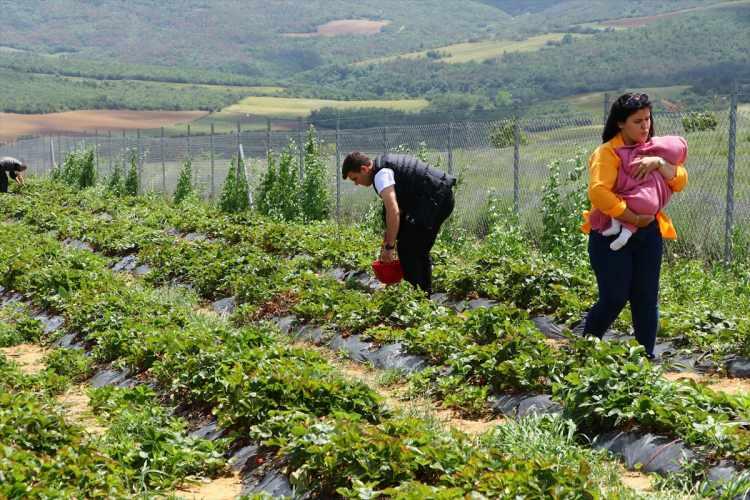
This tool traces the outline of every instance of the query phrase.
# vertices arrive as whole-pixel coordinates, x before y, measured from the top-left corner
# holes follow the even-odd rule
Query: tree
[[[178,204],[193,194],[194,192],[192,184],[192,160],[189,158],[184,161],[180,174],[174,195],[174,203]]]
[[[113,171],[107,182],[107,192],[108,192],[116,196],[121,196],[126,193],[125,184],[125,180],[123,174],[122,167],[118,162],[115,166]]]
[[[124,189],[126,195],[137,196],[139,188],[138,165],[138,161],[137,154],[133,151],[130,156],[130,167],[125,180]]]
[[[227,213],[238,212],[245,210],[249,207],[248,192],[248,187],[244,173],[244,165],[239,157],[233,157],[229,169],[220,198],[219,206],[222,211]]]
[[[329,175],[325,161],[321,153],[321,146],[314,127],[309,127],[304,149],[304,176],[301,187],[301,215],[304,221],[318,221],[327,219],[330,214],[331,196],[327,184]]]

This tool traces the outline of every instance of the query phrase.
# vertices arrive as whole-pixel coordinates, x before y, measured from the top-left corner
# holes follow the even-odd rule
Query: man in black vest
[[[2,157],[0,160],[0,193],[7,193],[9,181],[8,176],[13,179],[19,184],[23,185],[24,180],[23,176],[23,172],[27,169],[26,165],[17,159],[10,157]]]
[[[342,176],[360,186],[373,187],[384,203],[386,228],[380,258],[381,262],[390,262],[395,259],[394,251],[398,246],[398,254],[405,278],[408,282],[431,295],[432,289],[432,264],[430,252],[442,224],[450,215],[454,207],[453,187],[456,183],[456,178],[433,167],[410,155],[386,154],[372,160],[360,152],[353,152],[346,157],[342,165]]]

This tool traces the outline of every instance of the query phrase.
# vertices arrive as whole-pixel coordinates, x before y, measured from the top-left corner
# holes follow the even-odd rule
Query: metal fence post
[[[187,156],[188,160],[192,160],[191,143],[191,128],[190,124],[187,124],[187,135],[186,139],[187,149]]]
[[[56,167],[55,159],[54,144],[54,140],[52,136],[50,136],[49,141],[50,151],[51,169],[55,169]]]
[[[214,123],[211,123],[210,130],[210,142],[209,146],[210,166],[210,199],[214,201],[215,195],[215,175],[214,152],[214,136],[215,130]]]
[[[603,124],[606,124],[608,118],[610,105],[609,100],[610,100],[608,92],[605,92],[603,98]]]
[[[299,177],[301,183],[304,177],[304,155],[303,132],[303,121],[300,116],[298,123],[298,140],[299,162]]]
[[[110,129],[108,132],[108,148],[109,166],[109,170],[111,174],[113,170],[113,158],[114,154],[113,149],[112,132]]]
[[[520,119],[516,116],[513,120],[514,142],[513,176],[513,188],[514,214],[519,215],[520,211],[520,152],[521,136]]]
[[[123,165],[126,172],[128,172],[130,167],[128,163],[129,161],[127,147],[127,143],[126,132],[124,129],[122,132],[122,151]]]
[[[237,161],[236,178],[239,182],[240,178],[240,165],[241,159],[240,155],[241,139],[241,125],[239,121],[237,123],[237,128],[236,132],[237,136],[237,148],[236,146],[237,154]]]
[[[99,136],[98,129],[95,129],[95,142],[94,146],[95,158],[95,169],[98,176],[99,173]]]
[[[725,233],[725,259],[728,264],[732,261],[732,241],[734,206],[734,186],[736,151],[736,137],[738,98],[738,86],[735,80],[732,89],[729,122],[728,152],[727,175],[727,195],[726,210]]]
[[[143,194],[143,175],[142,154],[141,133],[140,129],[137,129],[137,155],[138,177],[138,194]]]
[[[64,158],[62,154],[62,146],[61,137],[58,133],[57,138],[57,159],[58,163],[63,162]]]
[[[337,112],[335,144],[336,162],[334,169],[334,174],[336,181],[336,219],[337,223],[340,223],[340,210],[341,188],[341,178],[339,174],[340,156],[340,116]]]
[[[165,194],[167,193],[166,180],[166,173],[165,150],[165,131],[164,127],[161,127],[160,134],[160,152],[162,171],[162,193]]]
[[[271,132],[272,126],[271,119],[267,117],[266,122],[266,156],[267,158],[270,154],[271,148]]]
[[[454,126],[453,122],[449,122],[448,146],[448,173],[451,174],[453,173],[453,140]]]
[[[387,132],[387,128],[385,125],[382,132],[383,136],[382,138],[383,144],[382,143],[383,149],[383,154],[387,154],[388,150]]]

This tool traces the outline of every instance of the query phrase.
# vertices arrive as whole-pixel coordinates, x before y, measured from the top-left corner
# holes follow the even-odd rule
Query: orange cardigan
[[[616,152],[617,148],[625,145],[622,135],[618,134],[614,138],[598,147],[589,158],[589,175],[588,196],[591,202],[592,206],[605,214],[615,218],[621,215],[626,210],[626,202],[617,196],[612,190],[616,184],[619,167],[621,162]],[[662,237],[673,240],[677,238],[676,230],[670,218],[660,210],[656,216]],[[673,192],[681,192],[687,184],[687,172],[683,165],[678,165],[675,177],[667,182]],[[581,227],[582,232],[589,234],[591,228],[589,222],[589,210],[583,212],[584,223]]]

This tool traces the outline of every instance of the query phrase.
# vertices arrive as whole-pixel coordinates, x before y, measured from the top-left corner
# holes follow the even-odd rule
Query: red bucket
[[[372,263],[372,267],[376,277],[379,281],[385,284],[392,284],[400,282],[403,278],[403,271],[399,260],[395,260],[386,264],[378,260]]]

